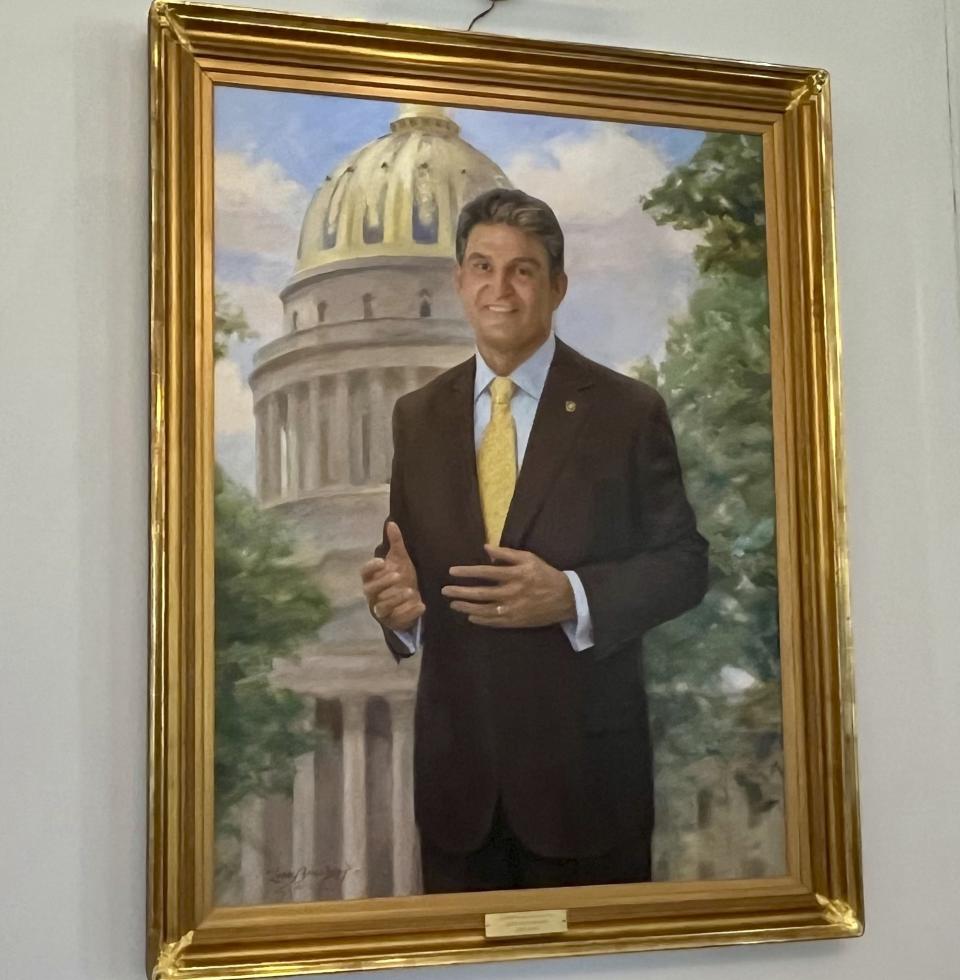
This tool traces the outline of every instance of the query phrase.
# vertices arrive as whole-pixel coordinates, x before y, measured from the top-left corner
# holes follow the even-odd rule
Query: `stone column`
[[[288,388],[286,429],[287,433],[287,461],[288,471],[287,498],[298,498],[303,486],[303,436],[304,392],[302,386],[294,385]]]
[[[365,394],[359,386],[355,386],[349,401],[350,432],[349,437],[349,475],[348,482],[355,485],[361,485],[367,482],[368,476],[368,470],[364,463],[364,427],[363,422]],[[367,446],[367,454],[369,458],[369,446]]]
[[[370,459],[369,483],[384,483],[388,481],[390,464],[389,449],[389,433],[390,429],[385,392],[385,371],[374,368],[368,373],[370,398],[370,445],[369,449]]]
[[[256,471],[256,489],[258,500],[264,501],[266,493],[266,480],[267,460],[266,409],[265,402],[262,398],[255,406],[255,449]]]
[[[366,893],[367,830],[366,824],[365,700],[362,696],[343,700],[343,729],[342,742],[343,764],[343,830],[342,835],[343,849],[341,866],[344,873],[342,895],[344,899],[365,897]]]
[[[303,489],[311,491],[321,488],[322,480],[320,468],[321,450],[320,444],[321,432],[321,378],[312,378],[308,385],[303,451],[304,466],[303,477]]]
[[[272,393],[265,397],[265,436],[264,499],[270,503],[279,497],[281,485],[281,442],[279,402],[280,394]]]
[[[265,856],[264,825],[265,811],[264,801],[261,797],[250,796],[241,804],[241,836],[240,873],[242,885],[242,900],[244,904],[259,904],[263,902],[265,889]]]
[[[393,888],[395,895],[416,894],[419,890],[419,874],[417,855],[417,843],[413,803],[413,732],[414,700],[412,696],[390,699],[392,748],[391,759],[392,778]]]
[[[344,371],[335,376],[333,402],[331,416],[329,454],[331,483],[339,484],[350,484],[350,413],[348,376]]]
[[[316,800],[315,753],[309,752],[297,758],[295,765],[292,806],[291,847],[291,867],[295,876],[292,888],[293,901],[311,901],[315,898],[316,866],[315,856],[316,822]],[[311,698],[310,704],[315,705]]]

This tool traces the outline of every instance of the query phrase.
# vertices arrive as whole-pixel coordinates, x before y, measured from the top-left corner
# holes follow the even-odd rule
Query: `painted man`
[[[395,656],[422,655],[415,719],[415,801],[425,892],[445,892],[647,881],[650,877],[653,816],[652,758],[641,653],[644,632],[698,604],[706,588],[707,550],[686,497],[671,427],[662,399],[650,388],[587,359],[553,336],[552,319],[566,292],[562,231],[550,207],[518,190],[495,189],[469,203],[458,219],[456,286],[476,338],[476,355],[397,401],[393,420],[394,448],[389,517],[378,553],[362,570],[365,596]]]

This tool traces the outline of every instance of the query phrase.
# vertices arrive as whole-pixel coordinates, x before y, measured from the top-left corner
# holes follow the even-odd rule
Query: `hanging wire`
[[[490,6],[472,19],[466,31],[470,31],[478,21],[484,17],[492,11],[498,2],[505,2],[505,0],[490,0]]]

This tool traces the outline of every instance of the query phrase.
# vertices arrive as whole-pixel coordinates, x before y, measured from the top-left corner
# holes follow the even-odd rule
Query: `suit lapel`
[[[590,375],[574,352],[558,339],[556,350],[536,414],[502,537],[502,543],[508,547],[518,548],[552,487],[562,465],[577,441],[589,409],[589,388],[592,382]],[[474,487],[476,482],[474,466]]]

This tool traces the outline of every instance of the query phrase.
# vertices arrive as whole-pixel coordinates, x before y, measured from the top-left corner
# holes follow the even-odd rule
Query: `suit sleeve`
[[[635,497],[634,508],[636,552],[625,558],[587,564],[575,569],[586,591],[594,634],[594,656],[605,656],[637,640],[648,630],[698,605],[707,589],[707,541],[697,532],[695,516],[685,494],[673,431],[662,399],[657,395],[644,425],[639,430],[631,463]]]
[[[376,557],[384,557],[390,548],[386,533],[386,523],[392,520],[399,526],[402,533],[409,527],[407,522],[403,484],[402,426],[400,420],[400,406],[399,401],[394,408],[392,424],[393,440],[393,453],[389,497],[389,515],[384,524],[381,541],[374,551]],[[411,651],[408,647],[393,630],[381,626],[386,644],[397,661],[412,656],[417,651]],[[412,560],[416,564],[411,544],[405,535],[404,540]],[[423,629],[421,620],[420,641],[422,645]]]

